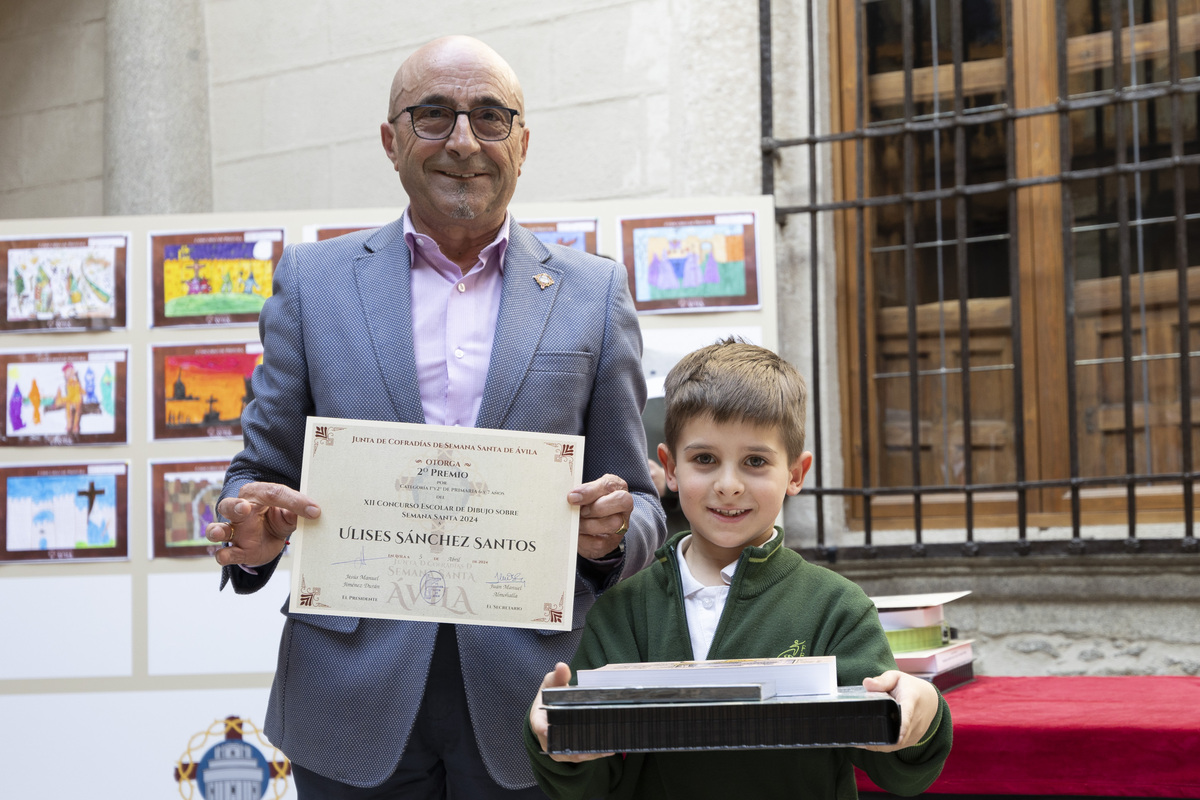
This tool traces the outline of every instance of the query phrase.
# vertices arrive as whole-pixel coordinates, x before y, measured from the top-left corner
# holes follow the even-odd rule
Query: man
[[[649,564],[666,531],[648,472],[640,413],[646,397],[640,366],[641,339],[622,269],[611,261],[542,243],[510,220],[507,210],[529,144],[520,85],[508,64],[484,44],[463,36],[429,42],[403,63],[394,79],[381,142],[411,201],[404,217],[380,229],[287,249],[275,273],[274,292],[259,320],[265,359],[253,378],[254,399],[242,416],[246,447],[232,462],[217,509],[223,520],[208,527],[209,540],[226,544],[216,557],[237,592],[255,591],[270,577],[298,516],[319,517],[318,500],[298,493],[305,415],[586,434],[584,480],[566,499],[580,508],[579,559],[572,633],[288,613],[267,715],[266,734],[291,758],[300,797],[539,798],[519,735],[533,687],[557,660],[570,660],[588,609],[601,589]]]

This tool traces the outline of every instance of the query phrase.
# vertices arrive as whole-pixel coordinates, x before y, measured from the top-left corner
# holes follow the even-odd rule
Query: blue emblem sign
[[[196,734],[175,766],[174,775],[182,800],[196,800],[197,790],[200,800],[279,800],[286,794],[291,767],[290,762],[264,738],[261,732],[250,720],[234,715],[214,722],[207,731]],[[200,757],[195,756],[212,737],[222,737]],[[256,738],[271,754],[270,759],[246,737]]]
[[[200,760],[197,770],[197,781],[201,796],[206,800],[259,800],[266,794],[270,771],[266,759],[257,749],[247,742],[238,740],[227,740],[218,743],[208,750]]]

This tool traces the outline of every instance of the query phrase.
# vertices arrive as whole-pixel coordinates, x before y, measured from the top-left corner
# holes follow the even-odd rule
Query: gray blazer
[[[645,435],[640,416],[646,397],[640,362],[642,338],[622,267],[611,261],[542,242],[515,223],[511,224],[497,329],[476,427],[586,435],[584,481],[612,472],[627,479],[636,501],[621,565],[607,578],[608,585],[646,566],[665,537],[665,522],[646,464]],[[254,398],[242,415],[245,446],[230,465],[222,496],[235,496],[244,483],[259,480],[299,487],[305,419],[307,415],[424,423],[413,345],[409,256],[400,219],[384,227],[318,243],[287,246],[274,275],[274,290],[259,319],[265,359],[252,378]],[[436,632],[436,624],[288,613],[264,729],[272,742],[305,768],[354,786],[382,783],[399,762],[423,695]],[[479,749],[494,780],[508,789],[534,785],[522,738],[523,719],[545,673],[574,654],[586,614],[602,588],[576,575],[573,630],[566,633],[469,625],[457,626],[464,685]],[[256,592],[270,577],[278,560],[252,575],[237,567],[224,569],[221,586],[231,580],[237,593]],[[542,290],[532,276],[544,272],[554,277],[554,285]]]

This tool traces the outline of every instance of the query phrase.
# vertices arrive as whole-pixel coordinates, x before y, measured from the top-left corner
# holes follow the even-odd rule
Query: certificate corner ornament
[[[569,469],[574,469],[574,464],[575,446],[569,443],[555,442],[545,442],[554,450],[554,461],[557,463],[565,463]]]
[[[340,426],[318,425],[314,426],[313,439],[313,450],[312,455],[316,454],[318,446],[334,446],[336,441],[335,434],[340,431],[345,430],[345,427]]]
[[[543,272],[533,276],[533,278],[541,290],[544,290],[555,283],[554,279],[547,273]]]
[[[565,594],[562,594],[557,604],[548,602],[544,603],[544,612],[542,617],[532,620],[535,622],[549,623],[558,624],[562,622],[565,599]]]
[[[301,576],[301,588],[298,606],[328,608],[328,605],[319,601],[321,591],[321,587],[309,587],[306,582],[303,576]]]

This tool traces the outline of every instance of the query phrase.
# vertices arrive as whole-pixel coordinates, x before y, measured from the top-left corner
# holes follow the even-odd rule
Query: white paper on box
[[[776,695],[781,697],[807,695],[837,695],[836,656],[657,662],[612,663],[593,670],[581,670],[576,674],[579,686],[602,687],[667,686],[690,686],[774,683]]]

